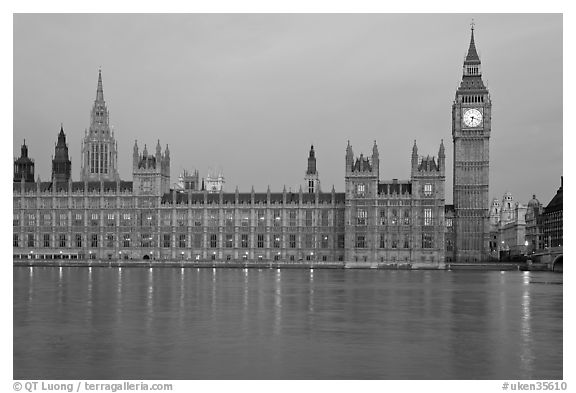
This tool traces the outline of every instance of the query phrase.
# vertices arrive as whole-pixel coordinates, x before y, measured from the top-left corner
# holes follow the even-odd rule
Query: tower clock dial
[[[464,125],[468,126],[469,127],[477,127],[481,125],[483,117],[481,112],[477,109],[466,109],[463,114],[463,119]]]

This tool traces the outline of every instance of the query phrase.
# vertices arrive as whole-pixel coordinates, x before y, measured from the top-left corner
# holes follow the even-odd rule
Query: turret
[[[416,173],[417,172],[418,164],[418,150],[416,142],[416,140],[414,140],[414,142],[412,150],[411,163],[412,173]]]
[[[442,173],[446,172],[445,171],[445,150],[443,142],[443,138],[441,141],[441,142],[438,155],[438,165],[441,172]]]
[[[314,147],[312,144],[311,147],[309,154],[308,161],[308,166],[306,174],[309,175],[316,174],[316,160],[315,156]]]
[[[345,158],[346,164],[346,172],[348,172],[352,170],[353,164],[353,151],[349,140],[347,145],[346,152],[346,160]]]
[[[307,169],[305,176],[305,185],[309,193],[314,193],[319,191],[319,176],[316,167],[316,161],[314,147],[312,144],[309,154]]]
[[[136,170],[138,166],[139,158],[139,153],[138,148],[137,141],[136,139],[134,144],[133,151],[133,170]]]
[[[156,155],[155,155],[157,162],[160,162],[162,158],[161,150],[161,146],[159,140],[159,138],[157,143],[156,150]]]
[[[17,181],[34,182],[34,161],[28,157],[28,149],[24,139],[24,142],[21,148],[21,156],[14,161],[14,174],[13,178],[15,182]]]
[[[372,156],[372,167],[376,174],[379,179],[379,154],[377,144],[375,139],[374,142]]]

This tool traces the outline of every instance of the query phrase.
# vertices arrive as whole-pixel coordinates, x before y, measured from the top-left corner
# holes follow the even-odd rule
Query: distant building
[[[28,157],[28,150],[25,141],[21,147],[21,156],[14,161],[14,167],[13,182],[20,182],[22,181],[31,183],[35,181],[34,176],[34,161]]]
[[[493,260],[500,260],[500,225],[501,203],[496,197],[492,201],[489,211],[489,242],[490,258]]]
[[[225,180],[221,171],[218,175],[214,175],[209,172],[208,175],[204,181],[204,188],[207,192],[212,193],[216,193],[224,191]]]
[[[199,173],[197,169],[193,173],[189,173],[187,170],[183,170],[183,172],[179,175],[178,182],[176,185],[176,191],[187,191],[189,190],[194,191],[201,191],[201,187]]]
[[[513,257],[527,254],[526,233],[526,223],[525,219],[527,210],[527,206],[515,201],[511,193],[506,192],[503,197],[501,202],[495,199],[493,200],[490,211],[490,246],[492,251],[496,251],[500,260],[504,260]]]
[[[532,198],[528,203],[525,219],[526,223],[526,234],[527,250],[527,254],[530,254],[536,251],[544,248],[542,233],[542,219],[543,207],[534,194]]]

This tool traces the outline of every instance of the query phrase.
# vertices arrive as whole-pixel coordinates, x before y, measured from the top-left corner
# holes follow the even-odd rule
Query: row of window
[[[95,248],[100,246],[98,234],[90,234],[85,244],[83,234],[76,234],[70,239],[72,243],[68,245],[68,235],[59,233],[55,238],[55,247],[63,248],[68,246],[80,248],[86,246]],[[156,247],[156,242],[152,234],[143,234],[136,236],[129,234],[122,234],[120,240],[120,246],[125,248],[137,246],[145,248]],[[314,235],[303,235],[300,239],[300,245],[304,248],[321,248],[325,249],[332,248],[331,235],[327,234],[321,234],[316,247]],[[208,234],[205,245],[209,248],[216,248],[220,247],[218,234]],[[233,234],[225,234],[222,238],[222,248],[234,248],[236,243]],[[269,240],[269,248],[282,248],[282,234],[273,234]],[[191,238],[192,242],[191,246],[195,248],[204,248],[204,238],[202,234],[194,234]],[[177,248],[187,248],[188,239],[186,234],[178,234],[175,239]],[[242,234],[238,237],[237,248],[249,248],[250,243],[248,234]],[[161,241],[162,248],[172,248],[172,234],[162,234]],[[298,237],[292,234],[285,237],[287,248],[297,248]],[[104,246],[108,248],[114,248],[115,234],[105,234],[104,239]],[[265,235],[259,233],[255,238],[254,248],[265,248]],[[41,246],[46,248],[53,247],[51,234],[43,234]],[[36,247],[34,234],[28,234],[24,239],[26,247]],[[24,247],[18,234],[13,234],[13,247]],[[344,234],[339,234],[336,238],[338,248],[344,248]],[[134,237],[139,241],[133,242]]]
[[[388,217],[388,210],[380,209],[380,219],[379,221],[380,225],[387,225],[388,222],[390,226],[391,225],[410,225],[410,210],[404,210],[401,218],[398,212],[396,209],[392,209]],[[431,208],[425,208],[423,212],[423,225],[428,226],[434,225],[433,213]],[[356,221],[356,225],[367,225],[367,211],[364,209],[357,209]]]
[[[73,208],[77,209],[86,207],[92,209],[101,208],[131,208],[135,207],[135,197],[121,197],[118,204],[116,197],[106,197],[102,199],[99,197],[88,197],[86,204],[84,197],[73,197],[70,205],[67,195],[65,197],[56,197],[54,200],[52,197],[36,199],[36,197],[28,198],[13,197],[13,204],[15,208],[38,208],[43,209],[60,208],[64,209]],[[143,197],[138,200],[138,207],[151,207],[156,206],[156,198]]]
[[[103,213],[104,226],[115,226],[118,217],[120,226],[131,226],[133,221],[139,226],[157,226],[157,214],[153,211],[133,213]],[[329,212],[325,210],[321,211],[317,215],[307,209],[300,221],[296,210],[289,210],[287,216],[287,226],[297,226],[299,220],[303,226],[309,227],[314,226],[314,216],[317,216],[316,225],[321,226],[329,226]],[[279,227],[283,226],[281,210],[275,210],[271,212],[270,225],[268,225],[266,210],[257,210],[255,214],[255,226],[260,227],[268,226]],[[40,213],[38,223],[42,226],[68,226],[68,213],[56,213],[53,220],[52,213]],[[218,210],[208,210],[206,220],[207,226],[215,227],[219,226],[220,219]],[[237,214],[238,226],[250,227],[250,211],[242,210]],[[192,214],[191,226],[203,226],[204,220],[204,210],[194,210]],[[72,226],[84,226],[84,212],[71,213]],[[235,226],[234,213],[228,210],[224,212],[223,222],[224,226],[231,227]],[[176,226],[188,226],[188,215],[185,211],[176,213]],[[87,213],[88,226],[100,226],[100,213]],[[36,226],[36,213],[26,213],[24,217],[24,226]],[[172,212],[167,211],[161,214],[161,225],[166,226],[172,226]],[[335,226],[344,225],[344,211],[337,211],[334,215]],[[19,212],[14,212],[13,226],[20,226],[20,216]]]
[[[379,248],[384,249],[389,247],[394,249],[399,248],[403,248],[407,249],[410,248],[410,239],[408,235],[405,235],[401,241],[396,234],[393,234],[389,240],[385,234],[380,234],[379,241]],[[423,233],[421,241],[422,248],[433,248],[433,234],[429,233]],[[360,249],[364,248],[368,248],[367,238],[366,235],[356,235],[355,247]]]
[[[360,183],[356,185],[356,196],[360,197],[364,197],[366,194],[366,186],[364,183]],[[423,187],[423,195],[428,197],[433,195],[433,185],[430,183],[425,183]]]

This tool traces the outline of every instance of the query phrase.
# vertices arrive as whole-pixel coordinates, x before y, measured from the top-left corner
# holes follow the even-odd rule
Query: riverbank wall
[[[49,260],[27,259],[25,260],[13,260],[13,266],[36,267],[121,267],[160,268],[245,268],[272,269],[364,269],[387,270],[458,270],[481,271],[491,270],[502,271],[539,271],[548,270],[543,266],[530,266],[525,263],[450,263],[434,266],[430,266],[407,263],[400,263],[388,264],[384,263],[360,264],[341,262],[281,261],[189,261],[167,261],[147,260],[143,261],[123,260]]]

